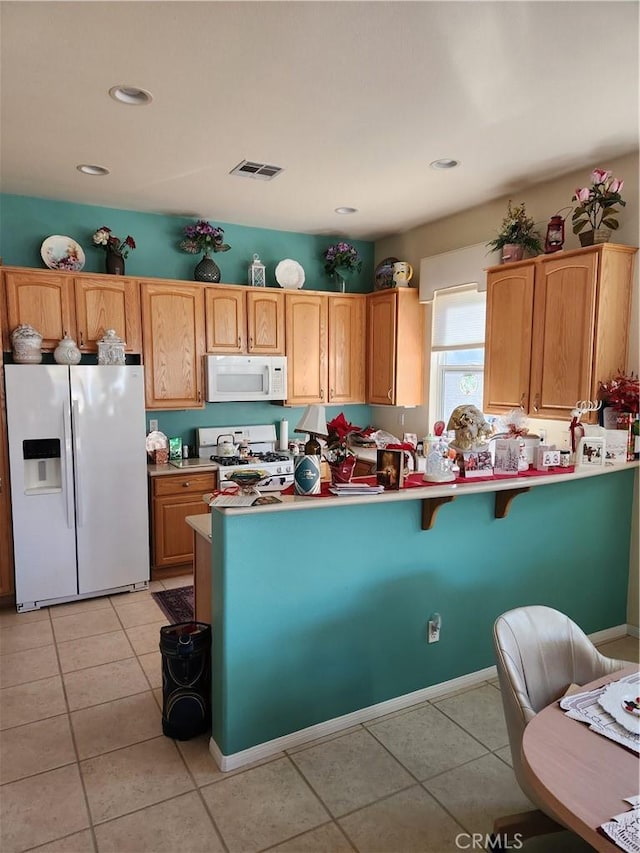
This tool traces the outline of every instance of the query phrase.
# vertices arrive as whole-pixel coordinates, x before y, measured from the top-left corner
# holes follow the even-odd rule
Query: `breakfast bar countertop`
[[[226,515],[235,515],[329,508],[338,505],[357,505],[389,502],[408,501],[525,489],[533,487],[568,482],[640,468],[640,462],[636,461],[617,466],[610,466],[595,470],[588,468],[577,468],[570,473],[535,474],[531,472],[527,475],[489,480],[475,480],[471,479],[467,482],[446,483],[407,487],[399,490],[389,490],[375,495],[339,496],[302,496],[291,494],[276,494],[281,503],[244,507],[211,507],[212,511],[220,512]]]

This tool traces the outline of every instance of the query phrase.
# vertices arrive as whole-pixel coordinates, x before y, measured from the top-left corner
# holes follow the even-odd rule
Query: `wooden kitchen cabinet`
[[[328,402],[332,404],[361,403],[365,402],[366,328],[366,300],[364,296],[354,295],[329,295],[328,319]]]
[[[288,382],[287,405],[327,404],[328,372],[327,326],[328,322],[328,294],[296,292],[285,293],[286,343]]]
[[[487,319],[485,349],[485,412],[500,413],[520,406],[532,416],[551,419],[567,419],[579,400],[597,400],[599,383],[626,368],[633,261],[636,248],[612,244],[601,245],[543,256],[520,263],[489,269],[487,280]]]
[[[147,409],[176,409],[199,408],[204,407],[203,382],[203,356],[205,351],[204,288],[200,285],[191,285],[181,282],[156,282],[144,281],[140,283],[141,293],[144,367],[145,371],[145,397]]]
[[[284,292],[265,288],[248,288],[231,285],[223,285],[216,287],[207,287],[205,293],[206,335],[207,352],[232,354],[247,353],[273,355],[283,355],[285,351]]]
[[[286,319],[286,345],[288,380],[287,405],[363,403],[365,394],[365,319],[366,297],[359,294],[335,295],[315,292],[301,293],[286,293],[285,315]]]
[[[376,292],[368,296],[367,383],[367,403],[377,405],[415,406],[423,403],[423,311],[418,299],[418,290],[410,288],[397,288]]]
[[[182,472],[178,474],[169,474],[150,478],[151,488],[151,531],[152,551],[151,555],[152,579],[157,579],[180,573],[193,571],[193,532],[184,519],[188,516],[209,513],[209,507],[202,499],[204,494],[212,492],[216,487],[217,476],[215,471],[194,474]]]
[[[141,353],[141,323],[139,289],[137,281],[119,276],[94,276],[62,272],[7,268],[3,271],[7,308],[7,322],[3,337],[3,346],[6,351],[11,350],[10,333],[19,324],[28,323],[43,335],[42,351],[53,351],[65,333],[74,338],[82,352],[97,352],[97,342],[110,328],[126,342],[125,352]]]

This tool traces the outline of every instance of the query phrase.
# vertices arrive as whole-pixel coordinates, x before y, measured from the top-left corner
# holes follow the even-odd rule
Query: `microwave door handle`
[[[271,396],[271,371],[269,365],[265,366],[265,367],[267,382],[267,387],[266,392],[267,396]]]

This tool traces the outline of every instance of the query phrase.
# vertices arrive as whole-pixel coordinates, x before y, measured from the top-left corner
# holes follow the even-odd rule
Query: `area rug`
[[[165,590],[158,592],[153,592],[152,596],[156,601],[164,613],[171,624],[190,621],[194,619],[194,586],[188,586]]]

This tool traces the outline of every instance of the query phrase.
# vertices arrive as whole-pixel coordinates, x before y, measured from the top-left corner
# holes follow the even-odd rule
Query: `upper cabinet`
[[[7,311],[7,328],[3,330],[3,346],[6,351],[11,349],[9,334],[19,324],[31,324],[43,337],[43,351],[53,351],[65,333],[73,337],[83,352],[97,352],[97,342],[110,328],[126,342],[126,352],[141,353],[141,329],[139,287],[135,280],[117,276],[105,276],[95,277],[51,271],[4,268],[3,273]]]
[[[329,295],[328,300],[328,400],[329,404],[363,403],[365,399],[366,327],[366,300],[363,295]]]
[[[297,291],[286,293],[286,345],[288,380],[288,393],[286,403],[290,405],[363,403],[365,395],[365,296],[357,294],[338,295]]]
[[[264,288],[248,288],[231,285],[207,286],[205,293],[206,307],[206,352],[231,354],[244,353],[282,355],[285,351],[285,323],[284,319],[285,305],[285,294],[281,291]]]
[[[328,295],[301,291],[285,292],[286,304],[286,347],[288,382],[287,404],[291,405],[322,404],[327,402],[328,374],[327,328],[328,320]]]
[[[519,263],[490,268],[487,279],[487,319],[485,349],[485,389],[484,408],[487,412],[500,413],[520,406],[532,416],[553,419],[567,419],[579,400],[597,400],[599,382],[626,368],[634,248],[612,244],[601,244],[583,249],[543,256]]]
[[[198,284],[190,285],[180,282],[155,282],[143,281],[141,285],[143,352],[145,371],[145,393],[147,409],[174,409],[199,408],[204,406],[203,383],[203,357],[205,350],[204,304],[204,288]]]
[[[367,403],[378,405],[417,406],[423,403],[423,338],[424,332],[422,307],[418,299],[418,290],[411,288],[398,288],[376,292],[368,296],[368,316]]]

